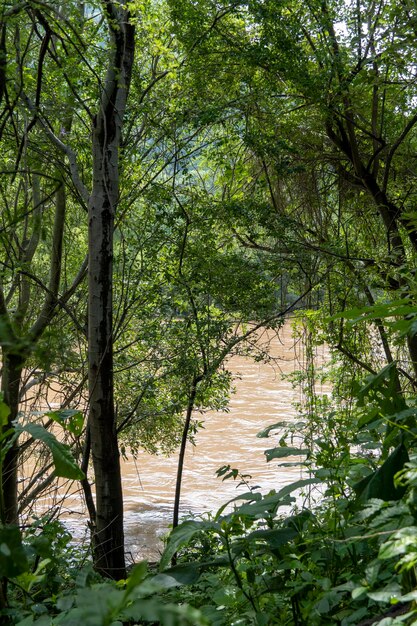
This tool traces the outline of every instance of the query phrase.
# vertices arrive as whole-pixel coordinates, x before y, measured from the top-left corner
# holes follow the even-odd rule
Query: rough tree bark
[[[2,480],[2,499],[1,522],[4,524],[18,524],[18,492],[17,488],[18,480],[18,461],[19,453],[17,441],[15,441],[6,453],[3,465]],[[9,352],[3,349],[2,360],[2,378],[1,385],[4,396],[4,402],[10,407],[10,412],[7,425],[5,426],[5,430],[11,428],[17,417],[19,404],[19,394],[24,358],[18,353]]]
[[[123,120],[134,59],[134,26],[130,23],[128,10],[118,3],[103,1],[111,44],[107,72],[101,96],[100,107],[93,124],[93,187],[89,202],[89,264],[88,269],[89,291],[88,326],[89,362],[89,425],[96,494],[96,517],[93,532],[94,565],[102,575],[117,579],[124,578],[126,574],[124,551],[123,510],[119,450],[116,430],[113,391],[113,344],[112,312],[113,233],[115,212],[119,197],[119,152]]]

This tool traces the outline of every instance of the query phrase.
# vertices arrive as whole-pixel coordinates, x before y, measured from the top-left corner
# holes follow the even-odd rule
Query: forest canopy
[[[258,0],[226,2],[179,0],[102,1],[0,0],[0,340],[1,358],[0,449],[0,613],[11,624],[287,624],[411,624],[415,622],[417,531],[415,506],[417,346],[416,303],[417,11],[410,0]],[[234,355],[267,360],[269,354],[254,341],[260,328],[276,332],[288,321],[305,344],[305,364],[293,381],[302,391],[298,422],[267,424],[259,436],[277,440],[266,452],[268,462],[299,454],[302,480],[265,495],[251,487],[229,514],[224,507],[206,519],[180,520],[181,478],[186,447],[199,428],[199,411],[226,409],[233,381],[227,362]],[[143,562],[126,571],[120,450],[136,455],[140,449],[156,453],[179,453],[178,474],[172,529],[157,573]],[[30,519],[30,504],[54,484],[58,476],[79,482],[88,516],[90,570],[61,522]],[[323,373],[315,359],[316,347],[328,345],[329,361]],[[224,478],[246,480],[235,467],[225,466],[218,473]],[[60,406],[45,410],[52,387],[60,389]],[[332,390],[327,396],[316,392],[316,384],[323,375]],[[30,479],[21,481],[29,460],[37,459]]]

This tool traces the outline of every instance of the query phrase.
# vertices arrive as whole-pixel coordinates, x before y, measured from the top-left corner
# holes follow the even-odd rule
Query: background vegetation
[[[409,0],[259,0],[226,2],[170,0],[96,1],[0,0],[0,345],[1,351],[0,610],[4,623],[25,625],[216,624],[381,624],[416,624],[416,414],[417,357],[416,262],[416,82],[417,12]],[[178,523],[182,466],[186,444],[197,427],[196,410],[226,406],[231,380],[226,363],[231,354],[251,354],[252,339],[261,327],[277,330],[288,317],[305,346],[305,366],[293,379],[303,392],[298,422],[264,425],[268,462],[298,453],[306,478],[277,492],[260,494],[236,468],[222,467],[220,476],[244,481],[249,490],[230,506],[204,518]],[[157,572],[142,562],[126,572],[119,448],[180,453],[173,527]],[[59,475],[81,483],[89,516],[92,556],[80,553],[59,521],[29,520],[30,505]],[[39,413],[53,385],[61,390],[61,407]],[[21,486],[19,477],[29,458],[38,460],[32,477]],[[325,343],[331,355],[324,370],[316,360],[316,347]],[[320,378],[332,385],[328,397],[315,392]]]

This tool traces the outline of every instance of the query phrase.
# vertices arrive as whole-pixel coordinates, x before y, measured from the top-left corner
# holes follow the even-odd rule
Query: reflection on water
[[[264,449],[276,446],[275,438],[265,439],[256,437],[257,433],[270,424],[294,418],[293,402],[299,399],[290,382],[282,379],[281,375],[290,373],[299,367],[295,359],[290,327],[286,325],[280,333],[280,341],[275,337],[271,343],[272,361],[268,364],[237,357],[231,360],[228,367],[238,376],[235,383],[237,393],[231,398],[230,413],[208,413],[203,416],[204,426],[196,435],[196,446],[189,445],[186,454],[182,488],[181,515],[194,514],[217,510],[224,502],[248,490],[244,485],[237,489],[237,484],[230,480],[224,482],[216,476],[216,470],[223,465],[229,464],[244,474],[251,474],[250,485],[257,485],[265,492],[273,488],[277,489],[300,477],[301,469],[296,467],[278,467],[278,462],[265,463]],[[125,510],[126,547],[134,559],[143,558],[157,560],[162,546],[161,538],[170,524],[174,499],[177,457],[157,457],[141,451],[136,460],[123,461],[122,467]],[[78,514],[83,510],[81,498],[75,495],[65,501],[65,522],[76,537],[85,536],[86,516]]]

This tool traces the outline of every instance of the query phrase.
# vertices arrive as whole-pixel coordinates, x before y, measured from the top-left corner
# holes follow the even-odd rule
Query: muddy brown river
[[[230,479],[224,482],[216,476],[216,470],[227,463],[242,473],[251,475],[250,484],[257,485],[265,492],[273,488],[277,489],[302,476],[300,467],[278,467],[284,460],[266,463],[264,449],[277,446],[277,438],[257,438],[256,434],[270,424],[283,420],[293,420],[295,416],[294,402],[299,400],[299,391],[293,389],[291,382],[281,376],[299,369],[300,345],[295,350],[290,326],[286,325],[279,337],[273,337],[269,351],[273,358],[270,363],[258,362],[246,358],[234,357],[227,366],[236,376],[235,384],[236,393],[232,395],[229,413],[211,412],[203,415],[204,427],[196,434],[196,446],[188,445],[184,467],[180,513],[182,517],[190,513],[197,514],[217,510],[224,502],[248,490],[245,486],[237,487],[237,483]],[[162,547],[161,538],[171,524],[177,466],[177,454],[168,458],[140,452],[137,458],[123,462],[122,468],[125,511],[126,546],[133,559],[144,558],[154,560],[158,558]],[[74,494],[65,500],[61,518],[78,540],[86,535],[86,517],[81,495]],[[44,509],[52,503],[40,498],[38,506]]]

